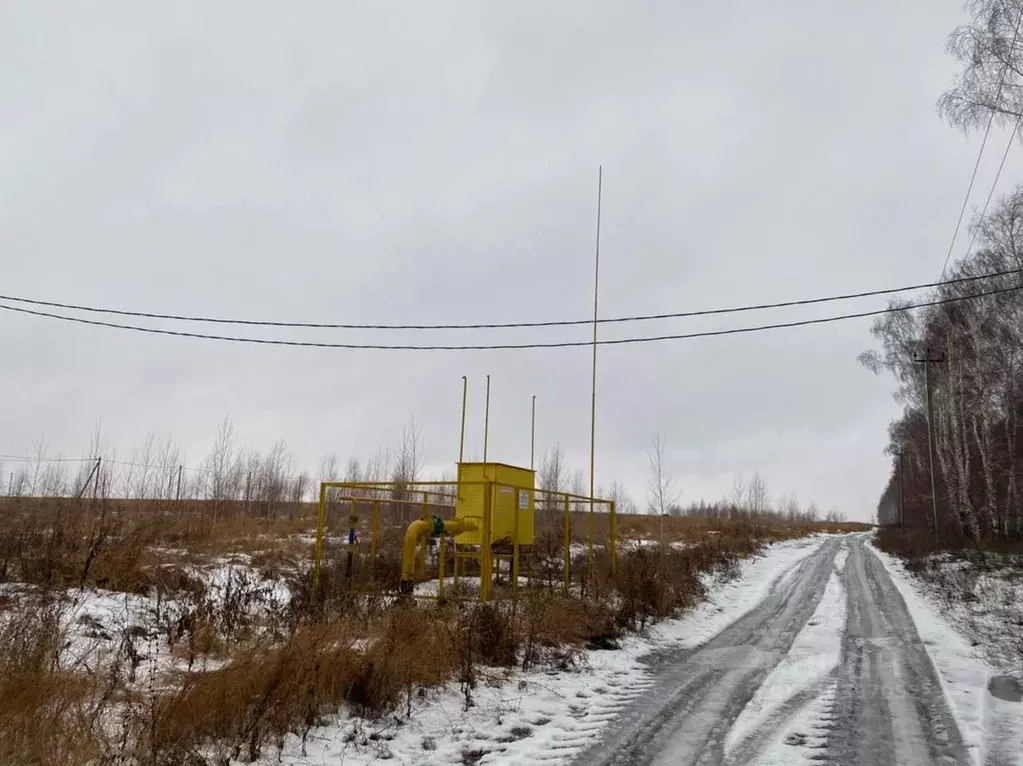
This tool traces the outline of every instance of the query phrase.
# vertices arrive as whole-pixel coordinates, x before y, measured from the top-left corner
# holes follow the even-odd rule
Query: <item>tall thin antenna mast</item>
[[[588,537],[588,571],[592,572],[594,524],[593,513],[593,497],[595,493],[595,424],[596,402],[597,358],[598,306],[599,286],[599,256],[602,189],[602,164],[598,170],[598,189],[594,280],[592,369],[591,404],[590,465],[590,507]]]
[[[530,468],[532,471],[535,467],[535,426],[536,404],[536,396],[535,393],[532,397],[531,428],[531,441],[530,464]]]
[[[483,452],[483,462],[487,463],[488,447],[489,419],[490,391],[490,376],[488,373],[487,378],[486,393],[485,416],[485,426]]]
[[[462,405],[461,428],[460,442],[459,461],[460,465],[464,460],[465,427],[466,421],[467,387],[467,376],[463,376],[463,390]]]

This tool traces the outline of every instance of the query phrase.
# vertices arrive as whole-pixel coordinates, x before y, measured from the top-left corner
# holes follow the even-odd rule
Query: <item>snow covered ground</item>
[[[621,649],[585,652],[576,667],[565,671],[492,671],[492,677],[472,692],[473,706],[465,709],[465,696],[455,683],[417,699],[410,720],[372,723],[342,713],[328,725],[314,729],[303,743],[298,736],[289,737],[280,753],[267,753],[262,763],[359,765],[381,762],[416,764],[565,764],[597,738],[621,710],[651,687],[653,680],[648,666],[639,660],[657,649],[696,646],[711,637],[761,602],[773,582],[789,574],[820,545],[820,539],[805,539],[774,544],[764,554],[743,562],[738,580],[711,582],[711,598],[683,617],[658,623],[644,636],[628,637],[621,642]]]
[[[899,560],[875,550],[872,574],[861,536],[818,537],[780,543],[741,563],[736,579],[707,576],[708,598],[681,618],[655,624],[644,635],[624,637],[618,650],[581,651],[567,669],[484,669],[469,699],[457,683],[418,694],[411,711],[373,722],[342,711],[303,738],[289,735],[279,750],[266,749],[260,764],[311,764],[564,764],[615,739],[613,726],[625,722],[665,692],[665,665],[650,657],[696,657],[734,633],[734,657],[740,648],[764,669],[720,729],[721,744],[714,762],[806,765],[884,740],[902,747],[904,757],[921,755],[921,741],[953,754],[954,762],[1023,765],[1023,704],[1015,680],[1023,669],[1009,649],[1019,634],[1003,621],[1023,605],[1023,586],[1011,572],[994,569],[969,583],[991,598],[958,602],[907,570]],[[184,667],[187,660],[170,650],[165,639],[167,618],[196,604],[86,589],[69,589],[62,595],[62,616],[71,637],[61,658],[70,666],[94,668],[131,640],[141,676]],[[264,577],[244,560],[223,560],[191,573],[206,585],[201,597],[222,605],[235,600],[241,613],[265,618],[266,612],[284,608],[291,597],[285,582]],[[817,582],[817,598],[788,629],[783,620],[745,638],[737,629],[787,593],[810,581]],[[945,721],[934,731],[919,726],[910,705],[929,696],[947,706]],[[862,718],[863,705],[883,697],[895,724],[894,735]],[[898,669],[932,664],[930,686],[913,687]],[[3,586],[0,595],[20,599],[31,595],[30,586]],[[880,674],[880,687],[850,694],[864,679]],[[701,691],[712,704],[728,685]],[[770,635],[789,634],[780,649],[770,647]],[[198,667],[213,670],[221,661],[207,655]],[[962,735],[957,752],[954,738],[945,742],[941,730]],[[865,651],[861,670],[853,647]],[[809,567],[827,552],[823,567]],[[882,762],[866,751],[865,762]]]
[[[1013,683],[1004,681],[1005,677],[1023,679],[1023,669],[1018,654],[1014,662],[1004,645],[1011,645],[1020,630],[1004,622],[993,623],[1001,626],[1001,641],[993,640],[990,607],[1006,603],[997,599],[985,606],[984,602],[950,602],[926,586],[923,581],[907,572],[899,560],[873,547],[875,553],[885,566],[902,596],[941,679],[946,697],[950,700],[966,744],[975,748],[980,763],[1023,764],[1023,701],[1005,698],[999,684],[1009,684],[1008,696],[1012,697]],[[998,578],[1002,583],[986,585],[1001,596],[1004,589],[1019,588],[1015,604],[1023,609],[1023,586]]]
[[[823,746],[827,733],[819,729],[819,722],[833,697],[837,683],[834,672],[841,662],[842,639],[846,623],[846,597],[845,588],[836,572],[831,575],[821,601],[806,627],[800,632],[788,653],[770,674],[740,715],[729,734],[725,748],[726,757],[759,735],[768,741],[759,749],[758,764],[779,764],[814,763],[813,752],[816,746]],[[807,746],[803,748],[792,748],[794,744]]]

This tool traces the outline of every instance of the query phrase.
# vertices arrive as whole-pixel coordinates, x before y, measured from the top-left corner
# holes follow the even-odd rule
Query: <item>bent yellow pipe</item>
[[[455,536],[464,532],[473,531],[477,529],[475,522],[467,519],[457,519],[449,521],[444,521],[438,518],[422,518],[411,523],[406,531],[403,546],[402,569],[402,577],[403,590],[410,590],[415,577],[417,550],[421,542],[425,543],[428,538],[437,534],[447,534]]]

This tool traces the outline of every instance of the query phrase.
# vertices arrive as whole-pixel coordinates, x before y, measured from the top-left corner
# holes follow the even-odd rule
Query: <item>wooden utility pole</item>
[[[901,446],[897,455],[899,459],[899,520],[900,530],[904,531],[905,527],[904,512],[904,459],[905,453]]]
[[[93,477],[96,476],[96,483],[98,486],[99,477],[99,473],[101,466],[102,457],[97,457],[97,460],[81,489],[80,490],[77,495],[77,499],[81,499],[89,485]],[[94,487],[94,499],[96,495],[96,491]]]
[[[914,362],[924,364],[927,408],[929,467],[932,503],[932,512],[934,528],[934,538],[936,547],[940,540],[939,535],[935,465],[935,448],[933,402],[933,390],[930,370],[932,364],[941,363],[946,361],[944,356],[940,351],[936,352],[927,347],[925,354],[914,358]]]
[[[183,466],[179,464],[177,475],[176,501],[180,501],[181,497],[181,493],[182,475]]]

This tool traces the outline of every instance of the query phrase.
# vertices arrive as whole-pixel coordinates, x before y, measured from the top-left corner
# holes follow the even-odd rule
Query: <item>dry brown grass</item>
[[[180,763],[195,757],[201,747],[212,747],[233,758],[258,756],[265,744],[292,732],[303,733],[347,702],[369,716],[408,706],[419,688],[442,683],[452,673],[450,636],[442,622],[423,610],[408,606],[393,610],[367,633],[351,622],[340,621],[325,625],[302,626],[281,643],[268,642],[257,644],[219,671],[190,674],[182,679],[179,691],[160,699],[154,732],[148,750],[159,754],[158,763]]]
[[[34,610],[13,604],[0,611],[0,763],[86,763],[197,764],[228,757],[254,758],[292,732],[302,735],[347,703],[365,716],[409,716],[422,690],[450,681],[459,683],[468,706],[487,668],[569,667],[586,647],[612,647],[624,631],[644,630],[650,623],[693,606],[705,596],[701,574],[734,572],[740,559],[760,550],[766,542],[851,527],[774,521],[624,516],[618,522],[619,540],[655,540],[684,545],[620,546],[616,577],[610,578],[607,515],[593,516],[594,568],[587,579],[586,555],[573,558],[572,592],[562,591],[563,521],[560,514],[538,514],[536,544],[523,552],[523,566],[543,588],[517,600],[488,604],[395,602],[392,595],[400,577],[401,512],[381,509],[377,558],[350,556],[344,546],[328,543],[319,586],[312,587],[309,571],[315,506],[293,507],[287,516],[270,518],[245,513],[240,504],[49,500],[0,504],[0,582],[32,583],[43,595],[83,585],[166,598],[154,639],[163,642],[188,668],[159,677],[146,673],[132,632],[127,631],[109,667],[87,670],[60,666],[60,646],[65,642],[56,605]],[[213,597],[190,568],[244,553],[248,573]],[[292,597],[287,605],[271,606],[260,574],[288,583]],[[571,516],[571,542],[587,543],[591,520],[586,512]],[[361,514],[358,526],[364,544],[370,539],[370,514]],[[329,521],[337,534],[345,529],[348,519],[335,512]],[[223,661],[215,670],[200,670],[209,657]]]
[[[107,751],[108,741],[101,728],[100,701],[102,685],[97,677],[67,670],[59,665],[60,649],[64,639],[57,608],[43,604],[34,609],[12,612],[0,625],[0,764],[65,764],[75,766],[99,761]]]

